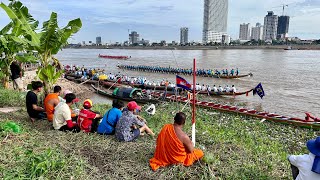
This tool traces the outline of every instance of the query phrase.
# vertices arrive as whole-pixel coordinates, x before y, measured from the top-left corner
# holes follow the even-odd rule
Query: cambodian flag
[[[176,83],[177,87],[180,87],[187,90],[191,90],[191,84],[190,84],[183,78],[177,75],[176,76]]]

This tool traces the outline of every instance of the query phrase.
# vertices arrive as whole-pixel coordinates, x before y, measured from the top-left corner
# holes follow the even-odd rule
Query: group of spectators
[[[53,93],[47,94],[43,102],[44,107],[38,106],[38,101],[37,94],[41,92],[43,87],[43,83],[39,81],[34,81],[32,84],[32,90],[29,91],[26,96],[26,104],[28,114],[32,122],[41,119],[47,119],[52,125],[53,129],[61,131],[66,131],[90,133],[97,133],[103,135],[114,135],[117,140],[125,142],[135,141],[139,137],[147,134],[153,137],[156,136],[151,129],[147,126],[147,121],[139,115],[141,108],[135,101],[129,102],[126,107],[125,107],[123,102],[115,99],[112,104],[112,108],[103,115],[92,110],[93,103],[90,99],[86,99],[82,104],[81,110],[77,109],[73,110],[72,108],[74,104],[79,102],[79,100],[74,93],[66,89],[62,94],[62,88],[59,86],[55,86]],[[167,166],[171,164],[182,164],[186,166],[190,166],[196,161],[202,158],[204,154],[201,150],[195,149],[189,137],[182,130],[185,123],[186,117],[184,113],[181,112],[176,114],[173,124],[169,124],[165,125],[159,134],[157,140],[157,144],[154,156],[150,161],[150,165],[153,170],[156,170],[160,167]]]

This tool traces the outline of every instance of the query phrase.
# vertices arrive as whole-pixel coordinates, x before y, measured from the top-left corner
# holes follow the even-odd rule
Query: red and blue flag
[[[180,87],[187,90],[191,90],[191,84],[189,83],[183,78],[177,75],[176,76],[176,83],[177,87]]]

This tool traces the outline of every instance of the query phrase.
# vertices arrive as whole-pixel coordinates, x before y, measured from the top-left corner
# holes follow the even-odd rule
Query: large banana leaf
[[[18,36],[22,34],[21,33],[25,33],[31,39],[29,39],[34,45],[39,46],[40,44],[40,40],[38,34],[34,31],[37,27],[39,22],[33,19],[31,15],[29,14],[28,9],[27,7],[23,6],[23,4],[19,1],[12,1],[8,6],[3,3],[0,4],[0,7],[4,10],[5,10],[7,14],[13,22],[15,27],[15,33],[20,33],[21,34],[15,34]]]
[[[43,26],[40,39],[41,45],[39,51],[40,52],[44,52],[44,53],[53,55],[58,53],[61,48],[66,44],[71,35],[79,31],[79,30],[82,26],[82,23],[80,19],[75,19],[69,22],[64,28],[60,29],[58,25],[57,18],[57,14],[54,12],[52,12],[49,20],[43,23]]]
[[[45,67],[39,67],[37,72],[38,76],[42,81],[47,82],[52,85],[52,84],[56,83],[56,82],[61,76],[63,72],[64,71],[58,70],[54,67],[55,66],[49,65]]]

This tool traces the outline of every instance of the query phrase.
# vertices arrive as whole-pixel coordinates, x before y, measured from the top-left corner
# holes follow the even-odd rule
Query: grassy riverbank
[[[117,142],[113,136],[103,136],[95,134],[78,133],[78,134],[59,132],[52,130],[50,123],[46,121],[38,121],[32,124],[28,121],[26,110],[23,109],[17,112],[9,114],[0,113],[0,178],[9,179],[23,178],[23,179],[43,177],[50,179],[96,179],[177,179],[185,178],[192,179],[291,179],[289,165],[286,159],[287,154],[293,154],[308,153],[304,143],[309,139],[314,138],[320,133],[312,130],[266,122],[261,122],[257,119],[223,113],[211,110],[197,109],[197,147],[204,149],[205,159],[190,167],[174,166],[162,168],[156,172],[151,171],[148,161],[153,155],[155,147],[155,140],[147,136],[141,137],[137,142],[125,143]],[[171,123],[174,115],[183,105],[165,103],[157,106],[156,115],[152,116],[142,113],[155,133],[159,133],[164,124]],[[1,125],[9,121],[17,123],[21,129],[21,133],[15,133],[8,131],[1,131]],[[189,120],[185,127],[186,133],[191,134],[190,112],[190,108],[186,111]],[[109,105],[96,105],[94,109],[104,113],[108,109]],[[23,104],[14,104],[18,106],[23,106]]]

